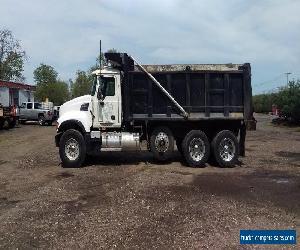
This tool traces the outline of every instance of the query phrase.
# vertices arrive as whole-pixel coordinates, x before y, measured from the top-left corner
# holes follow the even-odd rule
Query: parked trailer
[[[171,158],[175,141],[178,149],[182,154],[189,166],[204,166],[211,154],[221,166],[230,166],[235,164],[239,155],[245,155],[245,144],[246,128],[255,129],[255,124],[252,113],[251,67],[249,63],[241,64],[218,64],[164,65],[141,65],[133,58],[124,53],[106,53],[105,56],[110,65],[94,72],[94,81],[91,95],[83,96],[72,100],[61,106],[56,138],[56,144],[59,148],[62,165],[66,167],[79,167],[84,161],[86,154],[110,151],[140,150],[140,141],[146,141],[149,149],[158,160],[165,161]]]

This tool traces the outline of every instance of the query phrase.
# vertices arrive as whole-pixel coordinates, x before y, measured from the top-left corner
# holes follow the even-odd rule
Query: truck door
[[[40,103],[35,102],[33,108],[31,115],[32,115],[32,119],[36,120],[37,118],[38,120],[38,115],[43,112],[41,112],[42,110],[42,104]]]
[[[26,104],[26,109],[24,109],[25,113],[24,111],[25,114],[25,116],[27,119],[31,119],[33,118],[32,115],[33,103],[30,102]]]
[[[120,83],[119,76],[113,75],[115,76],[111,76],[101,77],[101,82],[99,86],[100,90],[97,90],[101,92],[101,98],[98,94],[98,110],[99,114],[98,118],[99,120],[100,126],[107,127],[121,127],[121,98]]]
[[[22,103],[20,107],[19,106],[19,110],[20,114],[19,114],[21,119],[25,118],[24,119],[27,117],[25,116],[26,110],[25,112],[26,108],[26,103]]]

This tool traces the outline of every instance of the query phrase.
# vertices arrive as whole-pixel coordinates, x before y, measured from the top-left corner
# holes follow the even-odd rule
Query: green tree
[[[40,64],[40,66],[35,69],[33,73],[34,75],[34,80],[37,86],[35,96],[38,100],[43,101],[47,98],[50,98],[51,92],[53,90],[53,86],[52,86],[57,80],[57,78],[58,74],[52,66],[44,64]]]
[[[58,80],[55,82],[50,86],[51,92],[49,96],[49,100],[53,102],[55,106],[56,105],[61,105],[65,102],[70,99],[69,88],[68,84],[65,82],[61,80]]]
[[[77,71],[75,80],[72,84],[71,92],[72,92],[72,98],[88,94],[90,93],[93,81],[92,78],[91,74],[86,73],[88,72],[82,71]]]
[[[58,74],[54,68],[52,66],[44,64],[40,64],[40,66],[35,69],[34,72],[34,78],[35,82],[37,85],[35,96],[39,101],[45,101],[46,99],[47,98],[56,105],[60,105],[62,104],[69,99],[70,95],[69,96],[69,91],[68,84],[65,82],[58,79]]]
[[[34,74],[34,79],[37,85],[38,84],[49,84],[54,82],[57,80],[58,74],[54,68],[52,66],[44,64],[41,63],[39,67],[36,68],[33,74]]]
[[[261,94],[253,96],[253,103],[254,111],[258,113],[267,113],[272,111],[272,105],[275,104],[277,95],[277,93],[270,93],[266,94]]]
[[[300,122],[300,80],[295,81],[290,81],[288,85],[279,89],[279,91],[275,93],[262,94],[253,96],[253,104],[255,112],[266,113],[270,112],[273,104],[276,104],[279,109],[282,116],[295,122]]]
[[[24,61],[26,57],[26,53],[21,47],[19,41],[14,38],[11,31],[5,29],[0,31],[0,79],[2,80],[11,81],[15,80],[16,81],[23,81],[26,79],[23,75],[24,65]]]
[[[278,94],[276,102],[281,112],[281,113],[284,117],[292,119],[293,121],[300,122],[300,80],[296,80],[298,81],[290,81],[288,85],[289,86],[283,87],[281,88]]]

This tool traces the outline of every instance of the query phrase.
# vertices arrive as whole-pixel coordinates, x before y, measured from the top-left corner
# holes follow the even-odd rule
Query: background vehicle
[[[20,107],[20,123],[24,123],[27,121],[38,121],[40,125],[44,125],[46,124],[51,125],[54,119],[53,104],[54,103],[48,102],[41,102],[43,103],[37,102],[24,102]]]
[[[59,112],[60,106],[54,106],[53,109],[54,118],[52,119],[57,120],[59,117]]]
[[[60,109],[56,139],[56,144],[59,148],[60,156],[64,167],[79,167],[84,162],[86,154],[97,153],[101,151],[115,151],[140,150],[140,142],[145,140],[156,159],[163,161],[170,159],[176,143],[178,149],[183,155],[188,165],[196,167],[205,165],[211,153],[220,166],[231,166],[235,163],[239,155],[245,155],[245,145],[246,127],[256,129],[252,114],[252,106],[251,73],[250,64],[226,64],[158,65],[140,65],[132,57],[122,53],[106,53],[105,57],[110,65],[94,72],[94,82],[91,95],[81,96],[63,104]]]
[[[0,129],[4,128],[7,129],[15,127],[15,126],[18,122],[19,118],[19,111],[17,107],[13,106],[5,107],[0,104]]]

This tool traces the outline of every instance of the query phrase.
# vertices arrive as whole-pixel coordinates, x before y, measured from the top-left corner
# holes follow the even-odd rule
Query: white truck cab
[[[85,132],[90,132],[91,128],[121,128],[122,114],[121,92],[120,79],[120,71],[107,67],[103,68],[100,76],[100,69],[93,72],[94,77],[91,95],[87,95],[78,97],[63,104],[60,108],[60,113],[58,121],[58,129],[65,122],[75,119],[83,125]]]
[[[122,119],[121,86],[120,71],[111,68],[105,67],[100,73],[100,70],[94,71],[94,74],[97,80],[95,80],[95,87],[93,86],[94,90],[92,94],[92,112],[94,116],[93,127],[98,128],[103,128],[107,127],[112,128],[120,128]]]
[[[136,150],[140,148],[140,139],[138,133],[132,133],[121,131],[122,119],[121,77],[120,71],[111,67],[104,67],[103,69],[92,72],[94,78],[92,86],[91,95],[80,96],[65,103],[60,107],[59,118],[57,121],[57,126],[56,145],[60,147],[60,155],[65,167],[80,166],[86,154],[96,150],[93,144],[97,144],[96,149],[97,152],[104,151]],[[86,144],[82,150],[81,146],[84,144]]]

